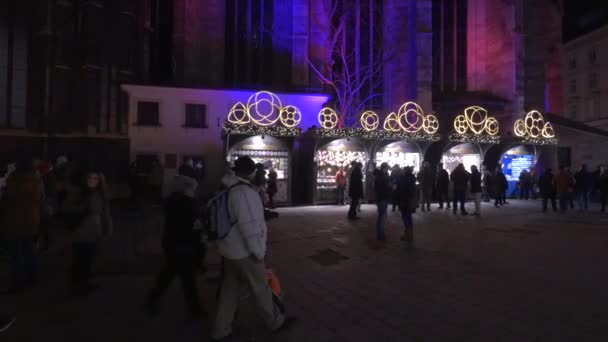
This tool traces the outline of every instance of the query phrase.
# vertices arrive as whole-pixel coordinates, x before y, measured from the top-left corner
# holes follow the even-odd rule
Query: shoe
[[[16,319],[16,317],[10,317],[6,319],[0,319],[0,332],[3,332],[7,330],[12,326]]]
[[[293,325],[297,320],[297,318],[292,316],[286,316],[282,325],[278,328],[272,331],[272,334],[276,334],[281,333],[281,332],[290,330],[293,326]]]
[[[465,212],[460,213],[462,214],[462,216],[466,216],[470,214],[469,213],[465,211]]]

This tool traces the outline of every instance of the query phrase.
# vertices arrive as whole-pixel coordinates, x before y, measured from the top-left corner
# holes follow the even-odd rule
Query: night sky
[[[564,41],[569,41],[581,35],[592,31],[600,27],[608,24],[608,0],[565,0],[565,14],[563,30],[564,30]]]

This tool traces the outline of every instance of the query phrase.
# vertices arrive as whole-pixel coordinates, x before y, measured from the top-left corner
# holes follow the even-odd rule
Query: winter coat
[[[576,173],[574,177],[575,177],[575,191],[578,192],[589,192],[593,190],[593,175],[585,170],[581,170]]]
[[[471,193],[479,193],[482,191],[481,178],[481,173],[478,171],[474,171],[473,173],[472,171],[470,182],[471,180]]]
[[[468,183],[468,179],[466,170],[463,169],[465,168],[459,168],[457,167],[452,173],[450,176],[450,180],[451,180],[454,186],[453,187],[453,191],[456,192],[462,192],[466,191],[467,183]]]
[[[555,178],[553,174],[550,172],[545,172],[545,174],[540,178],[539,183],[539,187],[540,191],[543,196],[550,197],[554,195],[556,190]]]
[[[152,169],[148,178],[148,181],[150,185],[158,186],[163,184],[164,173],[161,165],[155,165]]]
[[[599,189],[602,193],[608,193],[608,170],[606,170],[599,176],[598,185],[597,185]]]
[[[560,193],[568,193],[573,191],[574,189],[574,180],[570,172],[564,171],[563,171],[559,173],[559,174],[556,178],[556,182],[557,192]]]
[[[374,183],[376,198],[376,202],[390,201],[392,192],[392,189],[388,173],[383,171],[377,170],[374,175],[375,177]]]
[[[348,190],[350,198],[362,198],[363,196],[363,175],[361,169],[355,167],[352,171],[350,178],[349,186],[349,190]]]
[[[245,184],[235,186],[230,190],[228,202],[228,207],[232,222],[235,222],[226,238],[217,242],[220,254],[224,257],[231,260],[238,260],[246,258],[253,255],[258,259],[263,260],[266,254],[267,234],[267,228],[264,217],[264,208],[260,197],[255,187],[248,181],[235,175],[229,173],[223,177],[222,182],[224,186],[228,188],[239,183]]]
[[[271,172],[269,172],[268,177],[268,188],[267,190],[268,194],[275,195],[278,191],[278,175],[275,170]]]
[[[336,186],[344,188],[345,186],[346,188],[347,180],[346,175],[344,171],[338,171],[336,174],[335,178]]]
[[[497,172],[495,176],[493,178],[493,184],[495,196],[500,196],[504,194],[508,187],[508,182],[505,175],[501,172]]]
[[[193,198],[182,193],[174,192],[164,201],[165,221],[162,239],[163,248],[167,251],[176,251],[182,253],[196,254],[196,249],[200,246],[200,230],[194,230],[194,224],[200,215]]]
[[[178,170],[178,174],[184,176],[189,177],[193,179],[196,179],[196,173],[195,169],[191,166],[186,164],[182,164]]]
[[[447,193],[449,189],[449,185],[450,179],[449,173],[445,169],[441,169],[437,171],[436,184],[437,190],[442,193]]]
[[[88,242],[90,243],[98,241],[102,236],[110,234],[112,231],[112,222],[110,213],[109,204],[101,195],[98,191],[91,191],[85,196],[83,213],[83,218],[76,229],[72,238],[74,242]]]
[[[423,167],[418,174],[418,181],[420,185],[421,189],[424,193],[431,193],[435,184],[435,172],[431,168],[427,166],[428,167]]]
[[[418,193],[416,185],[416,179],[414,175],[410,173],[401,175],[398,185],[397,191],[399,195],[399,207],[400,211],[405,212],[409,212],[414,213],[418,205]]]
[[[7,180],[7,185],[0,203],[0,237],[11,240],[14,239],[33,238],[39,233],[39,229],[41,214],[41,210],[44,199],[44,190],[42,181],[38,175],[33,174],[12,174]]]

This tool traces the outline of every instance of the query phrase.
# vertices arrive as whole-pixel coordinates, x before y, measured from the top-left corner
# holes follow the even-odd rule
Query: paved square
[[[542,214],[539,201],[515,201],[500,210],[485,204],[482,218],[455,216],[450,211],[433,209],[431,213],[416,213],[415,244],[409,248],[399,240],[402,226],[397,213],[389,212],[387,244],[375,242],[375,206],[363,206],[362,221],[346,221],[346,207],[305,207],[280,209],[281,217],[271,222],[268,261],[281,279],[289,311],[298,317],[298,322],[290,332],[270,337],[256,316],[253,303],[245,300],[236,317],[237,341],[321,341],[604,341],[608,340],[608,275],[606,271],[608,252],[608,217],[595,213]],[[68,248],[58,248],[43,260],[43,276],[39,288],[20,297],[0,296],[0,311],[13,310],[19,314],[15,327],[0,336],[0,341],[207,341],[209,321],[193,322],[186,320],[180,286],[176,283],[164,299],[162,315],[149,318],[142,310],[143,297],[162,261],[158,240],[160,213],[151,211],[136,225],[123,219],[118,224],[118,233],[104,244],[97,269],[101,289],[86,299],[70,299],[67,289]],[[200,291],[210,312],[214,312],[219,259],[213,250],[209,258],[210,272],[199,279]]]

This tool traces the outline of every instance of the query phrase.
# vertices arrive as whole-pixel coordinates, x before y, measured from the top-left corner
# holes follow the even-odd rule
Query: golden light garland
[[[527,139],[531,141],[540,141],[539,139],[555,139],[555,132],[551,122],[546,122],[542,114],[539,111],[533,110],[526,114],[525,118],[516,120],[514,124],[514,134],[518,137]]]
[[[372,131],[377,129],[379,125],[380,120],[379,115],[372,111],[365,111],[361,116],[360,121],[362,128],[366,130],[367,131]]]
[[[247,124],[251,122],[251,117],[250,119],[249,113],[245,105],[241,102],[238,102],[230,109],[227,120],[234,124],[242,125]]]
[[[300,111],[296,106],[289,105],[282,108],[281,112],[279,117],[281,122],[285,127],[292,128],[297,126],[301,121],[302,116]]]
[[[488,113],[484,108],[477,106],[472,106],[464,109],[464,115],[467,122],[470,130],[475,134],[481,134],[485,131],[486,127],[486,123],[488,118]]]
[[[472,106],[465,108],[463,114],[456,116],[453,123],[455,132],[460,135],[466,135],[469,131],[473,133],[473,135],[482,135],[486,134],[490,136],[494,136],[498,135],[500,127],[499,122],[493,117],[489,116],[485,108],[478,106]],[[493,139],[489,140],[493,142]]]
[[[395,112],[392,112],[385,118],[383,127],[385,131],[396,132],[398,132],[400,129],[398,118]]]
[[[499,123],[495,118],[491,117],[486,120],[485,127],[486,133],[492,136],[494,136],[498,134],[499,130]]]
[[[404,131],[413,133],[419,131],[423,128],[424,120],[424,115],[422,110],[420,106],[414,102],[405,102],[399,109],[397,113],[398,122],[400,126]]]
[[[247,108],[252,121],[259,125],[266,126],[274,125],[279,120],[282,107],[281,101],[276,94],[266,91],[261,91],[252,95],[247,102]]]
[[[339,118],[336,112],[332,109],[328,107],[325,107],[319,112],[318,117],[319,122],[322,128],[327,129],[333,129],[337,127],[339,120]]]
[[[227,118],[227,122],[232,124],[228,130],[225,129],[226,133],[234,134],[239,130],[235,130],[232,125],[247,125],[267,127],[273,126],[279,122],[288,129],[292,129],[298,126],[303,116],[297,107],[290,105],[283,107],[279,98],[276,94],[266,91],[260,91],[250,96],[246,105],[241,102],[237,102],[230,110]],[[280,134],[292,136],[294,133],[290,131],[286,133],[278,130]],[[243,130],[252,132],[259,131],[253,128]]]
[[[434,134],[438,131],[439,127],[439,122],[436,116],[431,114],[424,116],[423,128],[426,133],[430,134]]]

